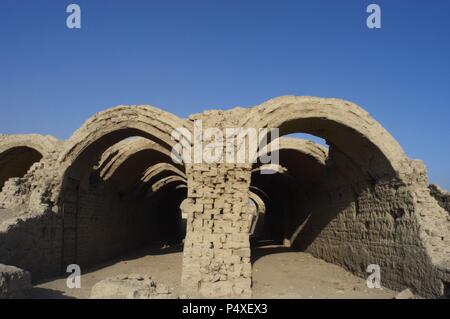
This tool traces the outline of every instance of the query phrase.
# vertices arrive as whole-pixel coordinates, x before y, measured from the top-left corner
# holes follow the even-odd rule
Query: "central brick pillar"
[[[247,298],[251,296],[252,273],[250,255],[249,231],[251,222],[251,216],[248,193],[251,179],[251,164],[233,164],[217,163],[215,164],[191,164],[187,166],[188,186],[188,197],[186,205],[183,209],[187,216],[187,232],[184,247],[182,282],[182,290],[185,295],[191,297],[207,297],[211,298],[232,297]]]

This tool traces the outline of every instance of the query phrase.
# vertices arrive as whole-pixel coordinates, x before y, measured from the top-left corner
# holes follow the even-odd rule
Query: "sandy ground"
[[[285,247],[268,246],[254,249],[253,284],[253,298],[393,298],[396,293],[385,288],[379,289],[368,289],[365,280],[354,276],[339,267],[315,258],[306,253],[291,251]],[[60,278],[37,284],[33,289],[30,298],[88,298],[93,285],[99,281],[118,274],[149,274],[158,282],[164,283],[178,291],[180,282],[182,255],[181,248],[168,248],[161,250],[148,249],[139,251],[119,259],[88,269],[82,275],[80,289],[67,289],[66,284],[66,278]]]
[[[326,299],[345,299],[349,298],[354,299],[391,299],[398,293],[386,288],[376,289],[370,289],[367,287],[366,280],[355,276],[340,267],[316,258],[307,253],[292,251],[286,248],[269,246],[256,249],[253,254],[255,259],[253,269],[253,298],[265,298]]]

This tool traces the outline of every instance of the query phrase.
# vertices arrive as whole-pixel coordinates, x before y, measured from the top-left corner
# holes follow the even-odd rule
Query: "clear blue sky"
[[[66,138],[95,112],[120,104],[150,104],[182,116],[209,108],[224,108],[259,104],[269,98],[287,94],[345,98],[363,106],[398,140],[410,157],[423,159],[429,169],[430,180],[450,189],[450,36],[450,0],[371,0],[320,1],[256,0],[150,0],[146,1],[54,0],[0,0],[0,133],[41,133]],[[375,2],[382,7],[382,30],[369,30],[366,26],[366,6]],[[82,30],[69,30],[66,26],[66,6],[71,3],[80,4],[82,11]]]

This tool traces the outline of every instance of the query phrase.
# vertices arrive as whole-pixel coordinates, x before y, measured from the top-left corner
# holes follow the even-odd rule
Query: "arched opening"
[[[257,238],[265,244],[280,245],[290,246],[297,239],[298,233],[298,227],[302,226],[309,216],[309,200],[304,190],[291,175],[286,172],[281,170],[273,174],[267,175],[262,175],[259,170],[253,171],[252,182],[252,186],[259,189],[266,196],[265,211],[258,221],[263,227],[259,226],[261,230]]]
[[[8,149],[0,154],[0,191],[1,191],[6,181],[11,178],[16,177],[22,177],[26,174],[33,164],[39,162],[43,156],[40,152],[33,148],[25,146],[19,146]]]
[[[280,164],[272,167],[272,174],[261,174],[263,167],[257,167],[253,171],[250,191],[262,194],[266,210],[263,218],[258,220],[258,224],[263,224],[262,232],[251,240],[254,283],[254,293],[256,297],[268,297],[272,295],[283,295],[295,298],[304,298],[313,295],[318,298],[325,297],[333,297],[336,290],[331,284],[328,291],[313,291],[307,288],[315,287],[317,281],[329,282],[333,273],[333,266],[322,262],[314,256],[327,260],[321,253],[328,254],[327,247],[333,247],[333,232],[341,231],[334,225],[330,227],[341,214],[347,215],[352,213],[353,202],[357,196],[351,182],[349,193],[344,186],[333,196],[333,180],[341,182],[353,173],[341,173],[340,168],[330,167],[327,149],[314,143],[294,138],[281,138],[279,154]],[[337,270],[339,279],[335,281],[344,287],[357,284],[362,285],[355,277],[346,275],[345,270]],[[347,297],[358,296],[354,292],[344,290]],[[272,291],[264,291],[266,286],[272,287]],[[305,269],[300,275],[297,269]],[[276,273],[269,269],[278,269]],[[309,276],[306,269],[311,269]]]
[[[272,239],[273,243],[291,245],[298,241],[301,228],[308,219],[312,211],[312,203],[319,202],[324,191],[323,186],[326,181],[326,162],[328,151],[325,147],[302,139],[281,137],[279,141],[279,155],[280,163],[276,165],[265,165],[259,166],[255,165],[252,175],[251,189],[263,195],[266,210],[265,217],[265,239]],[[271,166],[270,170],[264,166]]]
[[[111,133],[119,136],[123,139],[117,143],[118,136],[106,136],[95,142],[82,152],[66,171],[61,192],[60,205],[64,218],[64,242],[62,268],[71,263],[89,266],[114,258],[146,245],[159,246],[181,244],[184,234],[180,233],[181,217],[179,206],[186,195],[186,190],[173,183],[155,189],[153,186],[161,180],[164,170],[158,176],[146,177],[146,172],[155,166],[163,164],[172,165],[169,151],[162,145],[143,137],[134,135],[137,131]],[[177,170],[183,174],[184,167],[179,164]]]
[[[178,253],[179,265],[174,268],[175,273],[171,278],[177,282],[181,276],[181,258],[182,244],[185,234],[183,227],[180,205],[187,195],[185,179],[177,182],[165,182],[164,178],[185,174],[185,169],[183,164],[173,164],[171,156],[170,125],[155,127],[150,124],[142,128],[142,118],[138,121],[109,125],[100,125],[96,131],[89,126],[97,124],[100,120],[91,121],[74,134],[60,160],[63,166],[67,167],[61,180],[61,186],[58,193],[58,202],[63,222],[63,240],[61,269],[64,273],[68,264],[78,264],[84,269],[94,269],[106,264],[110,272],[118,271],[110,261],[125,260],[142,261],[141,274],[150,274],[157,277],[156,270],[159,266],[148,264],[147,257]],[[146,111],[147,109],[132,108],[123,110],[119,108],[119,112]],[[121,268],[120,273],[134,272]],[[129,120],[129,116],[123,118]]]
[[[312,98],[299,99],[289,97],[284,100],[272,101],[255,108],[255,119],[248,120],[255,125],[279,128],[280,141],[279,160],[279,170],[274,174],[259,175],[256,169],[252,176],[252,186],[262,190],[267,194],[268,200],[265,221],[265,236],[273,241],[271,246],[254,245],[252,255],[257,275],[262,259],[284,261],[280,264],[271,264],[281,269],[302,256],[295,252],[306,252],[311,258],[316,257],[338,265],[360,276],[364,276],[368,265],[374,263],[388,267],[387,261],[374,246],[374,241],[386,242],[382,249],[392,249],[402,254],[402,248],[395,245],[394,236],[401,236],[401,229],[405,229],[409,222],[407,213],[397,220],[393,215],[400,205],[396,200],[395,196],[402,186],[402,174],[407,174],[404,153],[390,135],[375,121],[359,108],[351,104]],[[298,136],[307,137],[314,135],[313,141],[321,141],[321,145],[305,141],[299,142]],[[292,287],[292,296],[299,297],[300,287]],[[292,274],[285,278],[287,284],[294,278]],[[283,254],[291,257],[282,259]],[[261,279],[255,276],[256,283]],[[256,284],[256,296],[259,291]],[[403,206],[402,211],[409,210]],[[279,282],[284,279],[276,277]]]

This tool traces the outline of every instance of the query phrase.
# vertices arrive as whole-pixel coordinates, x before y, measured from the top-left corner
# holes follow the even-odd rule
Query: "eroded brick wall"
[[[318,213],[323,215],[311,226],[311,243],[306,250],[315,256],[338,265],[342,266],[353,273],[365,278],[370,274],[366,271],[369,264],[378,264],[381,269],[381,285],[397,290],[401,290],[408,287],[424,295],[435,296],[440,294],[436,290],[439,286],[434,269],[419,236],[419,229],[414,210],[413,200],[406,187],[386,182],[379,182],[376,186],[359,185],[358,194],[353,193],[357,185],[351,185],[330,190],[330,197],[322,199],[325,204]]]
[[[443,208],[450,214],[450,192],[447,191],[432,183],[429,187],[431,195],[435,198],[439,205]]]
[[[8,220],[9,224],[3,223],[0,227],[0,262],[4,264],[13,265],[31,272],[33,281],[51,277],[60,274],[61,268],[62,235],[61,218],[53,212],[47,210],[38,214],[36,213],[20,216],[18,220]],[[0,209],[0,214],[2,213],[2,209]]]

